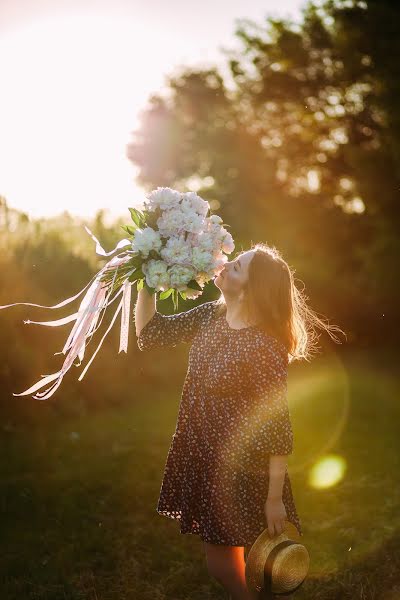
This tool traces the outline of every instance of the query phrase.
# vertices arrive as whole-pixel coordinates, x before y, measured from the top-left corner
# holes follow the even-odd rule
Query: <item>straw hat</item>
[[[254,542],[249,551],[246,560],[245,573],[248,590],[253,593],[255,598],[267,598],[274,594],[290,594],[299,588],[305,579],[309,568],[310,560],[309,554],[306,548],[301,542],[301,537],[295,525],[285,518],[285,527],[282,533],[273,537],[269,535],[268,529],[264,529]]]

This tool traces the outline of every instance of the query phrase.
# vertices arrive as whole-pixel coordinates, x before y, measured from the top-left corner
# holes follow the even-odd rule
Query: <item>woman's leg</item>
[[[246,585],[245,572],[244,547],[220,545],[211,544],[203,541],[205,551],[208,570],[211,576],[215,578],[230,594],[231,600],[254,600],[255,596],[249,591]]]

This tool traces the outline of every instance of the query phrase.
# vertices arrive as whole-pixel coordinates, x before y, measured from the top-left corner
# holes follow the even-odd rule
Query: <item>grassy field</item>
[[[227,595],[221,586],[209,578],[200,538],[194,535],[180,535],[178,523],[155,512],[166,456],[174,429],[180,391],[179,386],[163,394],[160,388],[133,398],[131,405],[84,417],[54,418],[50,425],[28,428],[11,421],[3,422],[1,430],[1,600],[187,600],[226,599]],[[295,436],[295,450],[289,461],[289,472],[311,562],[309,576],[295,595],[298,599],[329,600],[400,599],[400,458],[399,425],[400,419],[399,382],[396,378],[397,361],[379,353],[364,352],[341,359],[331,354],[310,364],[290,367],[289,399]],[[328,456],[344,459],[345,469],[337,484],[317,488],[310,478],[313,467]]]

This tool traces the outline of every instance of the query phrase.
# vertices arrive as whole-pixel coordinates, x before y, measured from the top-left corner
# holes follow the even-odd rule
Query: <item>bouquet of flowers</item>
[[[49,388],[34,395],[35,399],[43,400],[51,397],[60,385],[65,374],[78,356],[80,366],[83,360],[87,343],[100,326],[106,309],[117,297],[122,296],[114,315],[95,352],[79,377],[81,381],[121,311],[120,347],[118,352],[127,351],[128,343],[131,296],[131,288],[135,281],[138,292],[144,285],[150,293],[160,292],[160,299],[172,298],[175,311],[178,306],[179,295],[184,299],[195,299],[201,294],[205,284],[222,270],[229,254],[234,251],[234,243],[220,216],[209,213],[211,205],[194,192],[182,193],[167,187],[159,187],[148,194],[143,211],[129,207],[133,223],[122,227],[129,237],[120,240],[113,250],[105,252],[100,243],[85,225],[86,230],[96,243],[96,253],[107,257],[124,247],[130,248],[116,255],[104,265],[94,277],[78,294],[53,306],[46,306],[24,302],[0,306],[1,309],[20,304],[53,309],[61,307],[75,300],[89,286],[77,312],[64,318],[52,321],[24,321],[25,325],[31,323],[53,327],[76,321],[61,353],[67,355],[59,372],[48,375],[25,391],[14,396],[31,394],[49,383],[54,382]]]

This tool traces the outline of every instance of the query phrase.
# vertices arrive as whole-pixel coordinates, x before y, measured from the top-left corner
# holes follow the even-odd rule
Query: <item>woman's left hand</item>
[[[268,498],[266,502],[264,507],[267,524],[268,531],[270,536],[279,535],[284,531],[285,527],[285,519],[287,519],[287,515],[285,507],[282,498]]]

